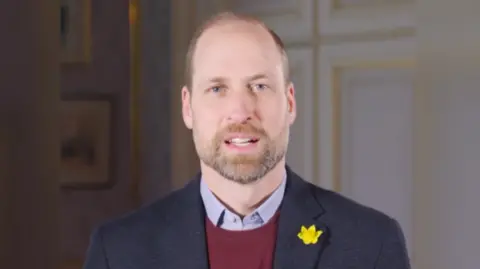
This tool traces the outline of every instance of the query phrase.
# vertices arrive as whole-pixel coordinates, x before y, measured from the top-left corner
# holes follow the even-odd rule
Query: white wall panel
[[[313,50],[304,48],[306,49],[288,49],[287,52],[290,62],[292,77],[296,91],[297,113],[297,118],[291,129],[289,146],[287,154],[287,163],[300,175],[306,180],[312,182],[316,182],[313,178],[314,152],[314,122],[313,117],[315,101],[314,97],[313,74]]]
[[[341,108],[341,193],[363,204],[377,209],[395,218],[399,221],[410,245],[412,237],[413,196],[412,192],[413,170],[413,107],[414,103],[413,84],[413,69],[362,69],[350,68],[340,73]]]
[[[390,31],[401,28],[415,28],[415,6],[413,2],[409,0],[399,1],[401,0],[364,0],[360,1],[346,0],[318,0],[318,15],[319,35],[350,34],[359,34],[376,31]]]
[[[415,56],[415,40],[412,38],[401,39],[373,42],[361,42],[319,46],[318,67],[317,74],[319,77],[319,91],[317,103],[319,110],[318,120],[319,148],[319,157],[318,172],[320,176],[317,182],[327,189],[335,189],[337,177],[338,161],[335,157],[337,151],[336,146],[337,133],[336,125],[339,120],[337,111],[338,109],[336,101],[338,79],[335,71],[344,68],[355,67],[374,66],[385,67],[401,65],[413,65]]]
[[[335,0],[333,1],[335,6],[340,8],[351,7],[370,7],[375,5],[394,4],[402,4],[410,0]]]

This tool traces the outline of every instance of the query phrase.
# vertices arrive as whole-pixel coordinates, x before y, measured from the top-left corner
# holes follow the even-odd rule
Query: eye
[[[265,90],[269,88],[268,87],[266,84],[258,83],[259,84],[254,84],[252,88],[254,89],[252,90],[263,91]]]
[[[214,93],[219,93],[221,92],[226,88],[222,86],[214,86],[212,87],[211,87],[207,90],[210,91]]]

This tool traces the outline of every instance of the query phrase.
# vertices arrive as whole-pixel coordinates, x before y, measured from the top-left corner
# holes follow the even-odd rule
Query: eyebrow
[[[222,84],[226,82],[227,80],[226,78],[222,77],[214,77],[208,80],[209,83],[222,83]]]
[[[263,73],[258,73],[260,74],[254,74],[256,75],[249,76],[247,80],[250,81],[261,79],[265,79],[269,77],[269,76]],[[224,77],[214,77],[208,80],[210,81],[208,82],[213,83],[226,83],[227,79]]]
[[[264,79],[268,78],[268,75],[264,74],[265,73],[261,73],[259,74],[255,74],[257,75],[250,76],[248,80],[251,81],[260,79]]]

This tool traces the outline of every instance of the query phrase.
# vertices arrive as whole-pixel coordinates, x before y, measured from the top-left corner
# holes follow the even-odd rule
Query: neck
[[[224,178],[211,168],[202,163],[201,164],[202,177],[209,188],[220,201],[230,210],[242,216],[247,215],[251,213],[278,188],[285,176],[285,161],[281,160],[267,175],[253,183],[244,185],[232,181]]]

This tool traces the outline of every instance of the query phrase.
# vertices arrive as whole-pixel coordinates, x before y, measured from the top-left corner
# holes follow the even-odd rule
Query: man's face
[[[205,32],[199,40],[193,58],[193,73],[191,89],[182,88],[183,116],[187,127],[193,129],[193,136],[197,152],[201,161],[227,179],[243,184],[251,183],[261,178],[277,165],[284,158],[288,144],[289,128],[295,118],[296,111],[293,86],[285,83],[282,61],[282,57],[274,42],[265,29],[258,26],[242,22],[233,22],[215,26]]]

